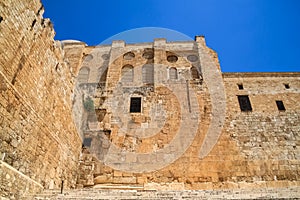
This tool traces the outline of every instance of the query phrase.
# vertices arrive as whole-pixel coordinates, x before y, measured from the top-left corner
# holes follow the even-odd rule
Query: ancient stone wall
[[[227,74],[223,74],[226,88],[227,110],[227,117],[226,124],[223,131],[237,146],[239,150],[239,154],[243,157],[243,163],[237,173],[237,178],[248,181],[264,181],[271,186],[276,185],[277,181],[297,181],[299,184],[299,170],[300,164],[299,155],[300,107],[298,102],[300,98],[300,73],[241,73]],[[238,100],[237,95],[248,95],[252,107],[252,111],[246,112],[241,112]],[[279,110],[275,101],[282,101],[286,110]]]
[[[69,188],[78,187],[91,186],[102,187],[106,184],[123,185],[132,185],[145,189],[169,190],[280,187],[299,186],[300,154],[299,150],[300,118],[300,73],[222,73],[216,52],[206,46],[204,37],[196,37],[196,41],[176,42],[167,42],[163,39],[155,39],[153,43],[127,44],[122,41],[114,41],[112,45],[91,47],[82,42],[71,40],[58,42],[53,40],[54,33],[50,20],[42,18],[43,8],[39,1],[11,1],[5,0],[0,2],[0,153],[1,196],[13,199],[20,199],[27,194],[34,193],[44,188],[60,188],[64,179],[64,186]],[[85,147],[80,157],[82,141]]]
[[[55,34],[50,21],[42,17],[43,7],[39,0],[26,1],[11,1],[5,0],[0,2],[0,13],[1,17],[0,26],[0,140],[0,158],[13,169],[8,172],[5,166],[1,164],[1,195],[4,197],[20,199],[24,193],[36,192],[32,184],[38,184],[35,188],[59,188],[63,179],[65,187],[75,187],[79,155],[81,148],[81,140],[72,119],[72,102],[71,95],[73,91],[73,83],[72,74],[75,69],[70,68],[63,58],[64,54],[60,43],[53,40]],[[29,184],[17,184],[21,173],[27,180],[32,179]]]
[[[162,39],[156,40],[152,43],[136,44],[126,44],[121,41],[114,41],[111,48],[99,46],[94,52],[90,47],[83,50],[94,59],[85,60],[83,66],[91,71],[99,70],[103,67],[107,69],[105,85],[97,88],[92,86],[95,80],[92,73],[81,86],[84,95],[92,97],[96,109],[104,111],[103,117],[98,118],[97,110],[90,119],[86,116],[84,134],[87,148],[81,158],[79,185],[87,186],[111,184],[136,185],[141,186],[145,189],[167,189],[171,190],[184,189],[255,188],[260,187],[284,187],[299,185],[299,121],[300,77],[300,73],[221,73],[219,63],[215,52],[207,47],[203,37],[196,37],[196,42],[167,42]],[[242,112],[239,103],[238,96],[249,96],[252,111]],[[141,98],[141,111],[130,113],[130,100],[133,97]],[[152,79],[147,78],[143,70],[145,66],[154,66]],[[104,52],[109,55],[109,61],[104,66],[99,59]],[[286,110],[279,110],[275,101],[282,101]],[[193,123],[193,118],[199,120],[196,127]],[[184,133],[184,137],[180,138],[180,129]],[[182,155],[173,153],[182,150]],[[144,79],[153,81],[144,83]],[[183,148],[188,143],[188,149]],[[171,160],[172,155],[177,159]],[[100,48],[104,48],[101,55]],[[198,72],[193,71],[197,67]]]

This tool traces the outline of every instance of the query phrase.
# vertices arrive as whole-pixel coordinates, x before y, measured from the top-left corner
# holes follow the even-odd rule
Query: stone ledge
[[[300,72],[236,72],[232,73],[228,72],[226,73],[222,73],[223,78],[230,78],[251,77],[300,77]]]

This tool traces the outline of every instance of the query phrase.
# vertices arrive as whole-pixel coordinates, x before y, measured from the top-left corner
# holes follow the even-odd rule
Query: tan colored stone
[[[122,172],[117,170],[114,170],[113,175],[115,177],[121,177],[122,176]]]
[[[28,1],[22,0],[12,7],[9,0],[4,0],[1,5],[1,31],[2,37],[1,48],[4,52],[0,60],[0,138],[1,142],[0,151],[4,161],[17,171],[7,174],[5,179],[7,183],[1,185],[1,191],[7,191],[7,187],[17,190],[16,195],[20,195],[22,191],[38,191],[33,187],[27,188],[28,180],[36,181],[35,185],[43,183],[45,188],[59,189],[63,179],[65,188],[80,187],[103,183],[118,184],[146,184],[148,188],[172,189],[176,190],[187,189],[266,188],[280,188],[298,185],[300,160],[299,152],[300,96],[300,73],[222,73],[216,52],[206,46],[204,37],[196,37],[196,41],[174,42],[158,39],[152,43],[138,44],[126,44],[122,41],[115,41],[109,46],[90,46],[78,41],[53,41],[54,33],[50,20],[42,18],[42,4],[38,1]],[[87,96],[93,85],[98,85],[96,93],[92,95],[98,116],[92,115],[81,106],[82,96]],[[129,113],[130,100],[133,96],[142,98],[141,113]],[[241,112],[238,95],[248,95],[253,111]],[[143,76],[143,66],[154,65],[152,83],[145,83]],[[123,82],[122,68],[126,65],[131,65],[133,72],[132,82]],[[79,95],[74,88],[76,81],[74,77],[85,78],[86,83],[82,83],[83,93]],[[80,156],[83,137],[92,138],[91,146],[84,150]],[[286,111],[279,111],[275,103],[279,100],[283,101]],[[154,58],[144,58],[145,51],[153,51]],[[199,62],[189,61],[189,55],[195,55]],[[84,77],[80,68],[88,68],[89,73]],[[195,76],[194,66],[199,67],[198,77]],[[125,54],[129,52],[135,55],[129,59]],[[113,145],[120,152],[111,153]],[[107,67],[107,75],[100,70]],[[170,73],[176,71],[175,77]],[[173,55],[173,60],[167,58]],[[196,124],[192,119],[198,119]],[[177,136],[182,131],[184,135]],[[243,89],[238,88],[242,83]],[[115,160],[108,162],[110,158]]]
[[[109,182],[109,179],[107,175],[101,175],[94,178],[94,184],[101,184]]]
[[[137,182],[137,178],[135,177],[114,177],[113,182],[113,183],[122,184],[136,184]]]

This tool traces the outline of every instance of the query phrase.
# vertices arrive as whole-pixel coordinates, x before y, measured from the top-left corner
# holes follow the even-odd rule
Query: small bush
[[[87,112],[90,112],[94,110],[94,103],[91,97],[87,97],[85,101],[83,102],[84,108]]]

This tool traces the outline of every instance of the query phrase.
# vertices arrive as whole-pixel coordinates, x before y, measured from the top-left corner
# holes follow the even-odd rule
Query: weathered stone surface
[[[122,41],[114,41],[112,45],[92,47],[75,40],[53,41],[54,33],[50,20],[42,18],[43,8],[39,1],[13,1],[5,0],[0,3],[1,18],[0,27],[0,134],[1,182],[0,186],[1,198],[14,199],[22,199],[26,195],[38,192],[42,189],[59,189],[64,179],[64,188],[89,187],[99,184],[138,187],[143,189],[182,190],[211,190],[219,190],[232,197],[228,189],[251,189],[250,194],[257,194],[253,191],[271,192],[267,188],[278,188],[283,191],[299,192],[300,176],[300,137],[300,73],[222,73],[216,52],[206,46],[204,37],[196,37],[195,41],[177,42],[168,42],[164,39],[155,39],[153,43],[133,44],[126,44]],[[246,112],[241,111],[237,96],[248,96],[253,110]],[[286,109],[279,111],[275,101],[282,101]],[[244,197],[242,191],[238,197]],[[85,146],[82,151],[82,142]]]
[[[23,199],[25,195],[30,195],[36,193],[40,193],[44,189],[42,185],[25,175],[19,172],[15,169],[4,162],[0,160],[0,171],[1,193],[1,198],[8,197],[6,198],[13,199]]]
[[[59,188],[63,179],[65,188],[75,187],[77,177],[78,159],[81,148],[81,140],[72,121],[71,103],[71,96],[73,88],[72,69],[64,60],[63,53],[60,43],[53,40],[54,32],[50,20],[42,17],[44,10],[39,0],[27,1],[9,1],[5,0],[0,2],[0,12],[3,19],[0,24],[0,141],[0,154],[3,161],[14,169],[9,171],[1,168],[1,177],[0,196],[12,199],[22,199],[22,194],[39,191],[40,187],[49,188]],[[4,182],[3,177],[9,177]],[[13,173],[15,169],[19,173]],[[28,177],[25,181],[23,177]]]
[[[106,180],[102,183],[121,183],[120,179],[127,173],[133,174],[129,177],[136,177],[137,183],[153,187],[157,184],[169,188],[175,183],[186,189],[211,189],[249,187],[275,187],[281,185],[283,180],[288,185],[294,182],[299,183],[299,146],[298,137],[300,129],[299,112],[300,108],[297,102],[300,98],[299,87],[300,73],[221,73],[219,63],[215,52],[207,47],[203,37],[197,37],[195,42],[168,43],[162,39],[156,40],[152,43],[138,44],[125,44],[118,41],[111,46],[97,47],[93,52],[89,46],[83,51],[91,54],[96,61],[84,61],[84,67],[89,67],[91,71],[95,71],[95,62],[100,62],[101,67],[105,67],[108,71],[105,80],[105,86],[91,89],[96,79],[92,73],[81,87],[84,95],[93,97],[96,109],[105,110],[105,117],[98,118],[100,126],[95,129],[88,128],[83,130],[84,137],[92,138],[91,144],[88,148],[100,161],[95,162],[95,168],[107,170],[102,174],[110,176],[110,181]],[[236,95],[248,95],[252,106],[252,112],[242,112]],[[143,81],[143,66],[150,64],[154,66],[153,83],[146,85]],[[142,102],[140,113],[130,113],[130,97],[140,97]],[[193,76],[193,67],[198,65],[188,61],[188,55],[197,55],[200,66],[198,73],[198,79]],[[124,81],[122,71],[122,66],[131,66],[133,71]],[[286,108],[286,111],[278,111],[275,100],[282,100]],[[146,49],[152,49],[154,55],[153,59],[147,59],[143,56]],[[102,54],[109,54],[109,62],[103,65]],[[177,57],[177,61],[168,62],[169,55]],[[176,69],[178,74],[170,76],[170,68]],[[184,137],[178,136],[180,129],[184,129]],[[85,123],[89,124],[89,118],[83,118]],[[289,84],[290,88],[286,89],[284,84]],[[193,119],[200,120],[193,125]],[[135,56],[123,58],[128,54]],[[187,149],[183,148],[185,144],[189,145]],[[239,89],[239,85],[243,85],[243,89]],[[109,125],[102,126],[104,122]]]
[[[195,190],[191,191],[181,190],[179,184],[176,184],[179,186],[177,190],[167,191],[162,191],[160,190],[156,191],[152,190],[144,191],[140,191],[139,188],[129,187],[123,186],[122,190],[93,189],[71,190],[64,191],[64,194],[58,194],[58,191],[46,191],[42,194],[34,197],[34,199],[45,200],[50,198],[55,199],[85,200],[92,199],[98,200],[107,199],[146,199],[144,200],[177,199],[179,200],[184,199],[248,199],[296,199],[300,198],[299,194],[300,190],[299,186],[291,186],[288,188],[253,188],[237,189],[239,188],[228,190],[212,190],[208,189],[202,190]]]

